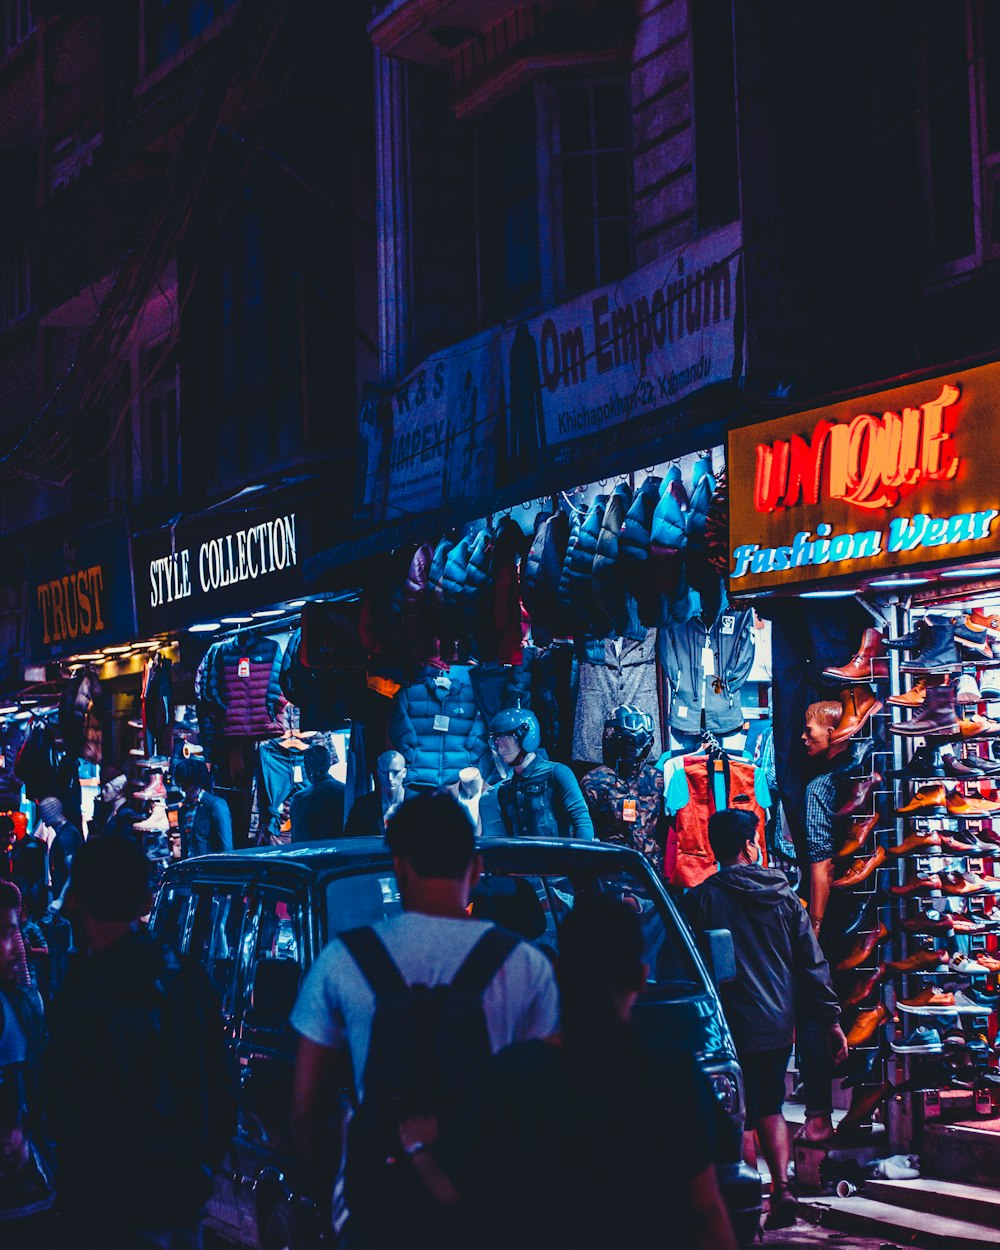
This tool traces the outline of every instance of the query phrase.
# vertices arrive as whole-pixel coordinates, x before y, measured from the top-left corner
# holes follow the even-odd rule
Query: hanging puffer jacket
[[[570,532],[557,586],[557,597],[558,617],[561,627],[556,636],[571,637],[573,632],[573,618],[571,600],[571,571],[573,554],[578,540],[583,521],[583,514],[575,510],[570,515]]]
[[[491,571],[492,581],[492,594],[487,597],[491,607],[491,619],[489,623],[490,654],[505,664],[521,665],[526,624],[521,602],[520,570],[526,555],[527,539],[518,523],[508,516],[499,521],[494,534]]]
[[[417,547],[409,562],[404,580],[394,593],[390,610],[394,631],[398,630],[403,655],[415,661],[424,661],[433,648],[428,630],[427,591],[430,566],[434,552],[428,544]]]
[[[281,648],[275,640],[266,636],[239,635],[234,639],[219,643],[213,650],[213,662],[207,677],[206,696],[222,711],[218,730],[225,736],[267,737],[278,735],[282,731],[277,719],[285,703],[279,680],[282,656]]]
[[[428,572],[428,580],[426,600],[427,626],[431,642],[428,657],[428,663],[439,663],[441,655],[441,641],[444,629],[444,602],[443,581],[446,559],[453,546],[452,540],[443,537],[435,547]]]
[[[475,766],[486,776],[490,766],[486,726],[478,710],[468,670],[462,666],[453,666],[445,673],[432,671],[398,693],[389,726],[389,740],[392,747],[403,755],[408,765],[407,785],[419,788],[434,788],[455,783],[462,768]]]
[[[682,483],[680,469],[676,466],[671,466],[664,479],[651,530],[649,570],[655,585],[661,594],[672,594],[676,591],[681,569],[681,553],[686,543],[685,525],[686,521],[687,496]]]
[[[468,621],[472,639],[475,643],[474,655],[478,658],[490,658],[490,641],[486,634],[485,626],[491,615],[488,607],[493,549],[493,536],[487,528],[483,528],[477,534],[472,545],[462,592],[463,611]]]
[[[560,575],[566,555],[570,534],[570,523],[567,514],[560,510],[545,517],[538,526],[526,558],[522,578],[522,598],[530,617],[532,638],[537,646],[548,646],[559,633],[560,617],[558,590]]]
[[[603,517],[593,568],[593,595],[598,607],[611,622],[612,633],[641,641],[645,638],[646,628],[640,624],[636,600],[627,587],[626,569],[620,561],[620,534],[624,520],[633,501],[633,491],[627,483],[619,483],[612,492]]]
[[[40,721],[34,721],[31,726],[15,760],[14,770],[16,775],[24,784],[26,796],[34,803],[45,797],[57,794],[59,789],[58,769],[61,757],[55,733],[49,725]]]
[[[693,474],[693,487],[690,498],[685,527],[689,549],[701,549],[704,545],[706,521],[716,486],[716,480],[712,471],[712,462],[710,457],[705,457],[697,462]]]
[[[58,717],[59,731],[68,753],[75,758],[83,758],[92,763],[100,763],[102,750],[102,731],[100,715],[101,684],[95,669],[88,666],[79,669],[65,682],[60,700]]]
[[[367,706],[365,676],[367,656],[357,638],[356,625],[344,616],[342,629],[334,635],[342,640],[335,648],[339,667],[326,669],[305,667],[302,657],[302,629],[294,630],[282,656],[279,683],[285,698],[299,710],[299,727],[303,730],[335,729],[364,717]],[[336,619],[329,615],[325,623],[327,629],[336,628]]]
[[[635,493],[634,499],[623,522],[619,540],[619,560],[623,569],[627,586],[636,599],[639,619],[642,624],[652,629],[660,622],[660,594],[650,576],[648,567],[653,520],[662,487],[662,477],[649,474]]]
[[[576,542],[568,552],[564,566],[566,597],[563,601],[571,611],[574,637],[605,637],[610,629],[610,621],[598,607],[593,596],[593,567],[601,527],[609,496],[599,493],[594,499],[582,525]]]

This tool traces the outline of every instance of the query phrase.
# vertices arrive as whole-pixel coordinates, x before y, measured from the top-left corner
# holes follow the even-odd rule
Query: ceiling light
[[[242,616],[235,616],[221,617],[221,624],[242,624],[251,622],[253,618],[249,615],[244,615]]]
[[[35,714],[31,711],[27,710],[18,712],[13,718],[15,720],[24,720],[29,719]]]
[[[926,583],[931,579],[927,578],[912,578],[901,577],[897,578],[886,578],[873,581],[869,583],[870,586],[887,587],[897,587],[921,585]]]
[[[131,644],[127,645],[121,646],[110,646],[103,649],[104,655],[122,655],[132,650]]]
[[[291,609],[301,608],[306,605],[307,600],[300,599],[295,601],[290,602],[287,606]]]
[[[196,633],[209,632],[213,632],[217,630],[221,627],[221,622],[207,622],[193,625],[189,627],[188,632]]]
[[[963,570],[951,570],[940,573],[940,578],[959,579],[969,579],[979,577],[1000,576],[1000,567],[982,567]]]
[[[14,713],[18,711],[17,705],[13,705],[0,708],[0,715],[9,715]]]
[[[92,661],[97,661],[105,659],[103,653],[85,653],[70,657],[68,663],[76,663]]]
[[[807,591],[800,594],[800,598],[840,598],[853,597],[855,592],[851,590],[820,590],[816,591]]]
[[[277,608],[275,609],[259,610],[252,612],[252,617],[256,618],[273,617],[284,615],[286,610],[283,608]]]

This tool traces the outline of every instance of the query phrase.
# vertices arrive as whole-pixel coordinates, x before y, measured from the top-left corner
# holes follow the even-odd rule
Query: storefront
[[[751,604],[772,622],[774,727],[777,786],[788,829],[811,880],[811,910],[834,974],[851,1050],[846,1071],[851,1103],[837,1145],[862,1139],[874,1116],[888,1125],[890,1144],[877,1153],[918,1150],[929,1175],[948,1175],[939,1157],[940,1123],[995,1127],[998,973],[996,897],[1000,891],[1000,797],[994,741],[1000,734],[1000,496],[996,473],[1000,365],[990,364],[916,382],[729,432],[729,481],[741,483],[730,499],[729,588],[735,602]],[[809,706],[820,704],[813,718],[833,718],[827,759],[809,765],[800,740]],[[837,777],[832,847],[825,842],[828,822],[806,796],[812,775]]]

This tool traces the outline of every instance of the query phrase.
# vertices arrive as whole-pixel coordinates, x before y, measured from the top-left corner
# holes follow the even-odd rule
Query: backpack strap
[[[409,987],[384,945],[371,927],[366,926],[339,933],[339,938],[358,967],[377,999],[384,996],[406,992]]]
[[[451,983],[453,989],[476,998],[481,998],[498,971],[521,940],[516,934],[497,926],[492,926],[482,935],[461,965]]]

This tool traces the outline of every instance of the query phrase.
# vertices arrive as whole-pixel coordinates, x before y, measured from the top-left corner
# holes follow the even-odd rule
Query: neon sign
[[[829,496],[866,509],[893,507],[899,502],[901,488],[913,486],[922,481],[953,479],[961,462],[949,445],[953,433],[954,413],[961,391],[958,385],[945,383],[938,398],[917,408],[905,407],[899,412],[861,413],[846,424],[822,420],[814,428],[810,442],[797,433],[769,444],[757,443],[753,506],[757,512],[767,513],[799,504],[818,505],[826,467]]]

